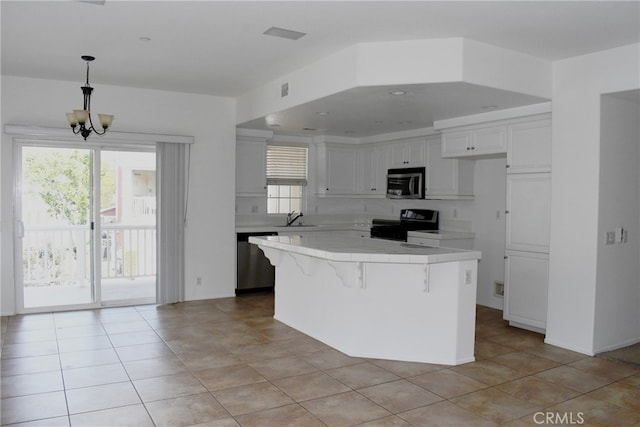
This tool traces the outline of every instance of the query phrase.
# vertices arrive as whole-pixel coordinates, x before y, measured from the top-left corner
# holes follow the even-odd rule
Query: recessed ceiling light
[[[283,38],[293,40],[297,40],[306,35],[306,33],[304,33],[292,30],[275,27],[271,27],[262,34],[266,35]]]
[[[319,112],[316,112],[316,114],[321,116],[325,116],[329,115],[329,112],[323,111]]]
[[[144,42],[150,42],[151,40],[151,38],[146,36],[141,36],[143,37],[139,37],[139,41]]]
[[[389,92],[390,95],[406,95],[407,93],[406,91],[400,90],[394,90]]]
[[[499,108],[499,106],[495,105],[485,105],[480,107],[482,108],[480,109],[485,110],[495,110]]]

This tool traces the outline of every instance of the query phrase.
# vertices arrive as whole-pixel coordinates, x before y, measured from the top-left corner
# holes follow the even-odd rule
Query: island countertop
[[[346,236],[337,231],[333,232],[278,236],[250,236],[249,242],[258,245],[276,268],[274,318],[350,356],[451,365],[474,361],[475,313],[479,251],[409,245],[403,242]]]
[[[345,237],[335,233],[314,233],[310,235],[260,236],[253,236],[249,238],[249,242],[258,245],[331,261],[386,263],[429,264],[457,261],[476,260],[481,258],[481,251],[428,247],[387,240],[364,238]]]

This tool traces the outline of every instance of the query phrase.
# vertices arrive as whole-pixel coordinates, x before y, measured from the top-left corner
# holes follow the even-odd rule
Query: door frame
[[[103,283],[100,238],[103,228],[100,213],[100,206],[102,159],[103,151],[120,152],[151,153],[156,155],[155,146],[143,146],[115,147],[104,145],[94,145],[74,143],[49,142],[26,140],[15,140],[14,161],[15,168],[14,173],[14,213],[18,230],[14,237],[14,286],[16,294],[16,308],[18,313],[27,313],[89,309],[116,306],[146,304],[156,302],[145,299],[135,298],[110,301],[103,301]],[[92,301],[84,303],[29,307],[25,307],[23,273],[23,243],[24,227],[22,223],[22,209],[23,153],[25,147],[35,147],[88,150],[90,157],[89,169],[90,177],[90,211],[89,215],[90,231],[90,248],[89,252],[91,269],[91,278],[90,282]]]
[[[15,190],[15,174],[14,153],[16,143],[29,141],[41,144],[49,143],[62,144],[82,144],[82,146],[94,146],[114,148],[148,150],[152,145],[155,149],[156,143],[163,142],[186,144],[194,144],[194,136],[148,133],[119,132],[111,130],[104,136],[90,138],[84,142],[71,135],[68,127],[59,128],[10,124],[5,124],[3,131],[2,142],[0,146],[1,175],[0,183],[1,197],[4,202],[0,206],[1,229],[0,236],[0,314],[4,316],[17,314],[17,305],[14,252],[15,235],[18,230],[14,212]]]

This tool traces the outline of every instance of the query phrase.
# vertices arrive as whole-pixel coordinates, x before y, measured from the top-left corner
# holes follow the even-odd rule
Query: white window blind
[[[308,149],[306,147],[290,146],[267,145],[266,162],[266,176],[268,185],[307,185],[307,153]]]

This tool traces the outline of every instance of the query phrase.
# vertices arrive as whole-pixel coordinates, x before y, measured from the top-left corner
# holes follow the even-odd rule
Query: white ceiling
[[[91,83],[107,84],[234,97],[350,45],[366,42],[455,37],[464,37],[552,60],[594,52],[640,41],[640,1],[559,2],[555,1],[443,1],[361,1],[339,2],[311,1],[124,1],[108,0],[102,5],[76,1],[3,1],[1,6],[1,74],[83,82],[85,69],[80,55],[90,54],[97,58],[91,67]],[[492,96],[513,104],[533,102],[511,94],[492,92],[486,100],[481,96],[482,88],[450,87],[459,91],[465,88],[471,95],[463,100],[477,106],[493,104]],[[430,107],[420,100],[425,123],[450,111],[466,111],[463,103],[447,98],[448,104]],[[304,32],[306,36],[296,41],[264,36],[263,32],[273,26]],[[381,116],[390,125],[398,121],[421,121],[414,113],[386,118],[389,110],[372,111],[368,118]],[[315,116],[318,106],[312,105],[313,115],[296,119],[296,128],[324,126]],[[337,100],[341,106],[360,92],[354,89],[334,100],[323,100],[328,109]],[[414,95],[426,91],[440,95],[440,88],[410,88]],[[324,119],[347,116],[348,109],[337,109]],[[345,121],[334,132],[341,133],[351,130]],[[365,108],[366,104],[351,102],[351,108]],[[377,95],[364,90],[364,100]],[[360,122],[360,132],[367,131]]]
[[[549,101],[545,99],[461,82],[435,84],[358,87],[241,124],[239,127],[252,129],[269,130],[279,134],[312,136],[321,134],[341,137],[360,138],[387,133],[431,127],[434,121],[539,103]],[[391,91],[406,91],[405,95],[392,95]]]

